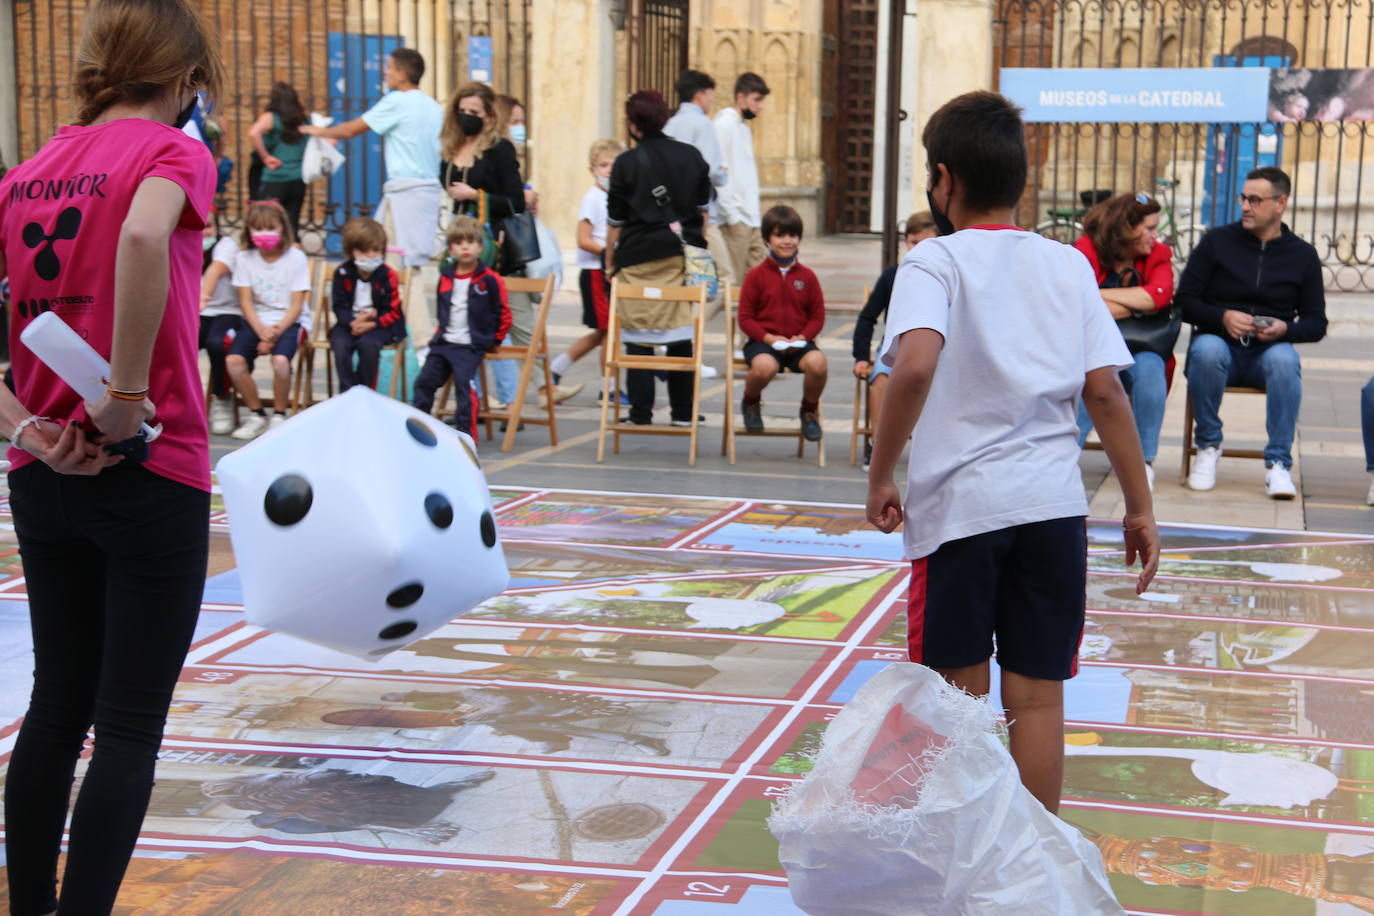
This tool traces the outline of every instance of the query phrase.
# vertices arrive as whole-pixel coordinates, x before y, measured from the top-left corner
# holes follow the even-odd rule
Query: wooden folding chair
[[[869,402],[868,395],[872,369],[870,367],[870,378],[855,378],[854,403],[851,432],[849,465],[853,467],[858,465],[859,445],[860,437],[867,444],[872,436],[872,423],[868,408]],[[871,293],[870,287],[865,284],[861,301],[867,303]],[[879,350],[883,340],[879,338]]]
[[[767,427],[761,432],[753,432],[741,425],[737,427],[734,422],[735,399],[734,388],[737,373],[747,373],[750,365],[738,354],[738,342],[742,337],[737,328],[734,310],[734,289],[727,284],[722,292],[722,299],[726,330],[727,369],[725,373],[725,400],[722,451],[732,466],[735,462],[735,436],[754,436],[795,437],[797,441],[797,458],[803,457],[806,443],[799,420],[796,427],[787,426],[783,428]],[[816,444],[818,449],[818,467],[825,468],[824,434]],[[818,401],[817,410],[818,421],[822,419],[822,406]]]
[[[597,462],[604,462],[606,432],[612,432],[614,439],[614,452],[619,455],[621,434],[639,434],[685,436],[689,437],[689,466],[695,466],[697,451],[705,311],[708,302],[706,285],[692,286],[650,287],[624,285],[616,278],[612,283],[605,351],[606,355],[598,435]],[[692,303],[693,353],[692,357],[675,357],[652,355],[631,355],[622,353],[622,329],[618,306],[622,300],[645,300]],[[656,424],[639,425],[621,421],[619,398],[621,369],[639,369],[653,371],[689,371],[694,374],[690,424],[686,427]]]
[[[1185,404],[1183,424],[1183,434],[1181,472],[1181,483],[1186,487],[1191,468],[1192,459],[1198,450],[1193,439],[1194,418],[1190,396],[1185,391]],[[1224,456],[1230,458],[1265,459],[1263,449],[1242,449],[1228,447],[1224,451]],[[1229,386],[1224,389],[1224,394],[1266,394],[1265,389],[1239,386]]]
[[[314,382],[315,354],[322,351],[327,397],[333,397],[335,390],[332,357],[328,336],[332,314],[331,304],[332,274],[341,262],[318,258],[312,263],[311,294],[306,306],[311,315],[311,328],[298,350],[292,383],[291,409],[292,415],[317,402],[314,396]]]
[[[556,412],[552,396],[546,397],[545,416],[522,418],[527,393],[534,374],[536,362],[542,362],[543,389],[552,393],[553,385],[547,337],[547,318],[554,294],[554,277],[550,275],[542,279],[503,278],[507,292],[533,294],[540,297],[530,341],[527,346],[502,346],[485,356],[480,368],[482,392],[491,392],[486,365],[488,361],[517,359],[522,361],[518,387],[514,400],[502,411],[488,410],[484,398],[477,419],[484,422],[488,441],[493,438],[493,421],[504,421],[507,425],[501,448],[502,453],[511,451],[517,431],[522,422],[549,427],[550,445],[557,446]],[[441,408],[447,403],[441,394]]]

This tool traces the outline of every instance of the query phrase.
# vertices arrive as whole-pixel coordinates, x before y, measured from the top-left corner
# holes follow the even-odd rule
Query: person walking
[[[400,47],[390,53],[383,73],[387,92],[379,102],[359,117],[331,127],[301,126],[302,134],[329,139],[348,139],[372,130],[383,136],[387,179],[383,186],[383,198],[374,217],[385,226],[390,220],[392,236],[404,251],[404,263],[409,266],[428,266],[437,243],[438,213],[443,191],[438,181],[439,138],[443,122],[443,110],[437,101],[418,88],[425,71],[425,60],[416,50]]]
[[[681,103],[662,130],[666,136],[695,147],[708,165],[710,180],[713,190],[723,187],[731,180],[723,162],[716,130],[709,116],[715,100],[716,86],[714,79],[705,73],[690,69],[683,72],[675,83],[675,90]],[[714,190],[708,216],[703,225],[703,238],[714,262],[720,284],[735,284],[743,281],[743,276],[733,273],[729,253],[719,226],[720,218]]]
[[[631,135],[639,142],[635,149],[616,158],[612,167],[607,200],[608,227],[606,248],[613,275],[628,285],[655,287],[682,285],[685,275],[684,244],[704,247],[703,226],[711,195],[709,167],[696,147],[668,138],[664,132],[669,110],[661,95],[653,90],[639,90],[628,99],[625,109]],[[628,301],[622,305],[622,338],[630,355],[648,355],[660,344],[670,357],[691,357],[694,351],[690,302],[663,306],[644,301]],[[629,422],[645,426],[651,423],[654,398],[654,373],[650,370],[628,370]],[[673,425],[691,426],[692,372],[669,372],[667,384]]]
[[[248,130],[253,148],[265,164],[260,183],[252,192],[258,200],[275,200],[283,207],[296,239],[300,239],[300,217],[306,189],[302,174],[302,163],[308,139],[300,129],[308,121],[297,91],[288,83],[279,81],[273,86],[266,109]]]
[[[111,362],[106,392],[95,402],[86,402],[18,341],[32,317],[15,316],[9,330],[16,391],[0,386],[0,426],[11,438],[10,499],[27,589],[34,648],[34,687],[5,778],[5,847],[11,914],[110,914],[147,808],[168,708],[197,620],[207,565],[210,476],[207,424],[198,361],[198,293],[204,228],[216,184],[215,166],[208,149],[181,131],[201,90],[216,98],[224,81],[216,42],[190,0],[100,0],[90,8],[75,65],[76,123],[62,128],[32,159],[8,173],[0,190],[0,273],[8,272],[17,298],[53,302],[53,311]],[[93,725],[96,738],[72,812],[60,898],[57,871],[77,763]],[[142,421],[161,423],[162,436],[147,445],[134,437]],[[30,191],[60,185],[72,189],[61,196]],[[107,450],[116,443],[128,458]]]
[[[760,231],[761,219],[760,188],[753,143],[753,133],[749,123],[761,113],[770,90],[761,76],[747,71],[736,79],[734,95],[735,105],[720,110],[714,121],[723,166],[730,180],[719,189],[715,214],[719,221],[725,249],[728,253],[732,276],[743,279],[750,269],[765,261],[767,249]]]

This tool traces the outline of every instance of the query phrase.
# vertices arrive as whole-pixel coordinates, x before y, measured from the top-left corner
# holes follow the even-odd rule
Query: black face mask
[[[190,120],[197,106],[199,99],[199,94],[197,93],[186,107],[178,114],[173,126],[181,130]]]
[[[480,134],[486,124],[481,117],[461,112],[458,116],[458,125],[463,134],[470,137]]]
[[[744,121],[752,120],[757,117],[757,113],[747,109],[741,109],[741,115]]]
[[[927,193],[928,204],[937,232],[941,236],[954,234],[957,230],[946,214],[936,204],[932,193],[929,189]]]

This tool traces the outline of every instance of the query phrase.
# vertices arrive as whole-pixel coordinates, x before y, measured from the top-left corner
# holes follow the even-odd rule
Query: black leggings
[[[257,200],[275,200],[283,207],[294,232],[296,241],[300,241],[301,224],[300,217],[306,192],[306,184],[301,180],[292,180],[288,181],[263,181],[259,186],[257,192]]]
[[[226,337],[229,331],[239,332],[243,319],[238,315],[217,315],[215,316],[201,316],[200,321],[200,347],[205,350],[209,361],[212,396],[224,398],[232,396],[233,391],[229,383],[226,366],[226,358],[227,348]]]
[[[651,370],[630,369],[626,373],[626,384],[630,405],[629,416],[631,421],[646,424],[651,421],[655,397],[655,372]],[[694,374],[687,371],[673,371],[667,373],[667,385],[671,419],[677,421],[690,421]],[[692,357],[694,350],[692,339],[666,344],[666,355],[672,357]],[[627,354],[645,356],[654,354],[654,346],[625,343]]]
[[[10,496],[28,594],[35,656],[34,686],[29,707],[12,753],[4,788],[6,844],[11,914],[23,916],[52,912],[97,916],[111,912],[149,802],[155,765],[171,697],[195,628],[204,586],[208,549],[209,494],[131,464],[112,467],[93,477],[62,476],[37,461],[10,474]],[[77,761],[92,724],[97,735],[73,813],[60,907],[56,893],[57,864]]]

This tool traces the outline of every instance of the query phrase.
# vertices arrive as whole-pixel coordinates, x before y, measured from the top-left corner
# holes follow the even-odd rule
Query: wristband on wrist
[[[23,432],[31,425],[41,421],[47,421],[51,418],[45,416],[31,415],[18,423],[9,440],[18,447],[20,438]]]
[[[121,400],[138,402],[145,399],[148,391],[147,386],[140,390],[126,390],[116,389],[107,382],[106,388],[111,397]]]

